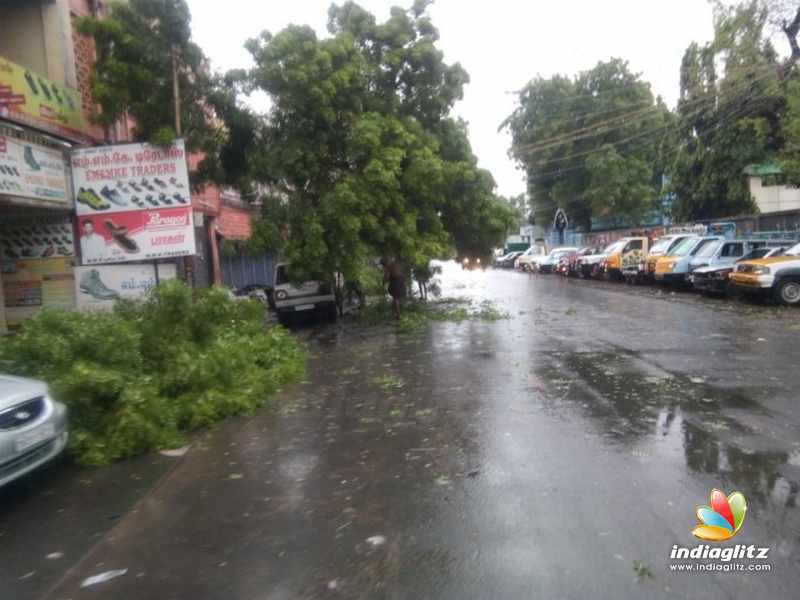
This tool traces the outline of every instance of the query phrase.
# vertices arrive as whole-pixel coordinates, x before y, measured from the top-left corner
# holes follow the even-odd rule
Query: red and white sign
[[[143,144],[126,144],[75,150],[71,157],[82,264],[87,265],[147,260],[192,255],[196,253],[186,158],[183,141],[179,140],[171,147],[166,149]]]
[[[191,255],[195,254],[195,242],[191,207],[183,207],[160,210],[127,212],[121,212],[105,215],[86,215],[78,217],[78,222],[82,264],[87,265],[149,260]]]

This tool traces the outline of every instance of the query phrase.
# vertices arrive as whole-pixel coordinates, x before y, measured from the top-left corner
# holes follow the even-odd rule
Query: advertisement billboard
[[[26,198],[40,201],[41,206],[71,208],[72,202],[68,190],[67,166],[62,152],[39,145],[0,135],[0,195]]]
[[[78,308],[82,310],[111,310],[116,299],[139,299],[146,295],[149,290],[156,286],[157,282],[176,278],[177,274],[176,264],[167,263],[158,265],[158,278],[155,265],[112,265],[92,267],[77,267],[74,271],[75,293]]]
[[[196,254],[187,166],[183,141],[179,139],[172,147],[164,149],[144,144],[126,144],[74,150],[72,156],[73,190],[78,221],[82,265],[89,265],[149,260],[191,255]]]
[[[79,91],[56,84],[42,76],[4,58],[0,57],[0,117],[68,137],[86,138],[87,124],[82,109]]]

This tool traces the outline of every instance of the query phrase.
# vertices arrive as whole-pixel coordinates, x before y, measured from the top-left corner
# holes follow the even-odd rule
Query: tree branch
[[[783,78],[787,77],[791,69],[800,58],[800,44],[798,44],[798,33],[800,33],[800,7],[798,7],[795,15],[791,23],[784,20],[782,28],[786,36],[791,48],[791,53],[785,62],[782,70]]]

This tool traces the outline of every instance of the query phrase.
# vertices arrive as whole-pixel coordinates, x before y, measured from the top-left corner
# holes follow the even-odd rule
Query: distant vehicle
[[[657,260],[674,249],[684,240],[691,237],[700,237],[695,234],[689,233],[678,233],[676,234],[671,234],[660,237],[652,246],[647,254],[645,270],[646,277],[650,278],[654,278],[656,264]]]
[[[607,252],[607,256],[604,262],[604,269],[608,277],[617,280],[623,278],[623,269],[629,269],[632,267],[636,270],[644,271],[644,260],[649,248],[649,239],[645,237],[626,237],[618,240],[622,245],[615,246],[611,251]]]
[[[744,256],[729,264],[718,264],[700,267],[695,269],[692,273],[692,281],[694,289],[702,292],[722,294],[728,291],[729,283],[729,278],[735,267],[736,263],[751,260],[775,256],[779,256],[784,253],[787,247],[772,247],[762,246],[752,250]]]
[[[468,270],[472,270],[480,268],[485,268],[485,265],[479,257],[464,257],[461,262],[462,269]]]
[[[800,244],[796,244],[786,251],[783,255],[743,261],[737,264],[735,269],[730,276],[730,286],[737,291],[765,296],[772,296],[776,301],[789,305],[795,306],[800,305]]]
[[[539,260],[544,259],[547,255],[547,251],[545,246],[540,244],[534,244],[532,246],[516,259],[516,263],[515,267],[524,271],[530,271],[535,270]]]
[[[609,254],[624,246],[624,242],[620,241],[615,241],[604,248],[595,254],[591,254],[579,257],[577,260],[577,267],[581,276],[586,278],[593,277],[599,277],[603,272],[603,264]]]
[[[725,238],[719,236],[706,236],[694,238],[687,238],[676,246],[670,253],[659,258],[656,264],[655,277],[656,281],[667,283],[680,284],[687,284],[687,276],[690,272],[692,259],[705,249],[709,252],[715,249],[717,244]]]
[[[501,257],[495,261],[495,267],[502,268],[513,268],[515,259],[524,253],[521,251],[515,251],[507,254]]]
[[[550,273],[554,272],[559,263],[560,259],[564,256],[578,251],[578,247],[562,247],[551,250],[546,257],[539,261],[538,260],[537,271],[541,273]]]
[[[43,465],[59,455],[64,449],[68,439],[66,407],[49,396],[47,385],[40,381],[4,375],[0,375],[0,487]]]
[[[579,272],[578,268],[580,259],[585,256],[589,256],[602,251],[602,248],[588,247],[581,247],[577,251],[568,253],[562,256],[556,269],[556,273],[566,276],[577,276]]]
[[[285,263],[278,263],[275,268],[272,301],[279,320],[282,324],[286,324],[294,314],[313,312],[325,317],[332,322],[337,319],[337,306],[332,282],[308,281],[298,284],[292,283],[289,277],[289,266]]]
[[[735,239],[731,240],[723,240],[704,246],[690,261],[690,267],[686,282],[693,284],[696,270],[708,267],[731,267],[741,258],[755,249],[766,246],[766,240]]]

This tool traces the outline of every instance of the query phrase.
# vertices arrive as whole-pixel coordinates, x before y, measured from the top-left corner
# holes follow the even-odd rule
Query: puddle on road
[[[773,509],[795,509],[800,488],[800,466],[793,464],[792,457],[800,456],[800,450],[784,451],[763,427],[755,428],[738,417],[756,416],[768,421],[774,416],[755,398],[755,391],[744,389],[718,389],[698,377],[675,376],[647,363],[634,354],[593,352],[553,352],[546,361],[535,369],[529,390],[540,395],[551,413],[563,416],[565,406],[596,424],[596,433],[610,444],[628,450],[635,456],[649,456],[657,443],[682,447],[686,466],[695,473],[711,475],[725,487],[742,491],[747,498],[750,509],[766,521],[779,521],[786,535],[800,534],[800,514]],[[775,444],[778,448],[765,448],[764,443]]]

